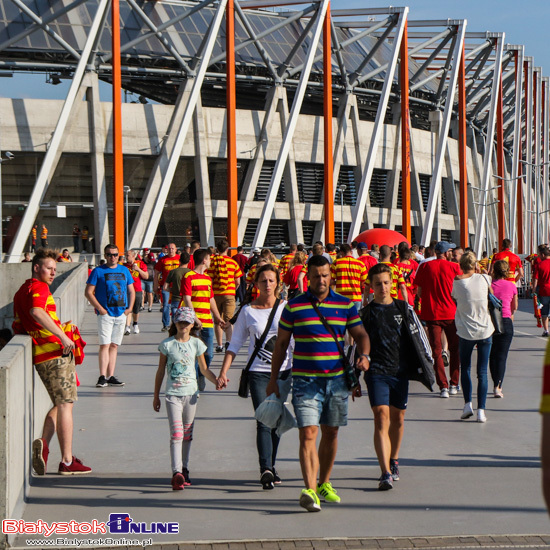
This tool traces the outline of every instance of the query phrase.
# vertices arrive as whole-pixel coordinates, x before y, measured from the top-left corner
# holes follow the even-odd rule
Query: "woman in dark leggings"
[[[502,311],[504,327],[504,333],[499,335],[493,334],[493,345],[491,349],[489,365],[494,387],[494,398],[503,398],[502,388],[502,384],[506,368],[507,357],[514,334],[513,323],[513,315],[518,306],[518,294],[516,285],[505,278],[508,276],[509,265],[505,260],[496,261],[493,267],[493,277],[492,286],[495,296],[502,301]]]

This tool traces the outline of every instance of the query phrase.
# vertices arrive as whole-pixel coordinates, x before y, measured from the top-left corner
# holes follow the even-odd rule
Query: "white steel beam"
[[[528,167],[534,169],[535,178],[534,183],[534,192],[535,200],[534,204],[535,216],[534,231],[535,241],[531,251],[535,251],[537,246],[541,244],[540,237],[540,229],[541,225],[540,214],[541,210],[540,206],[541,202],[541,154],[542,108],[541,100],[542,96],[542,69],[539,67],[535,67],[534,71],[537,75],[536,89],[534,91],[535,95],[536,111],[533,118],[535,134],[534,139],[535,150],[534,153],[534,167]]]
[[[526,100],[527,109],[525,113],[526,147],[525,160],[531,164],[533,160],[533,58],[528,56],[525,60],[528,66],[527,75],[527,80],[525,88]],[[533,218],[532,211],[532,168],[528,165],[524,165],[523,168],[526,175],[526,193],[525,197],[526,205],[525,228],[525,232],[526,249],[533,252],[532,243],[532,222]]]
[[[97,35],[100,31],[104,13],[110,0],[100,0],[93,22],[70,86],[66,99],[64,103],[47,151],[42,164],[28,204],[10,247],[8,261],[10,263],[17,262],[24,249],[27,240],[40,208],[41,203],[51,182],[59,157],[61,145],[70,116],[76,101],[92,50]]]
[[[438,207],[444,158],[451,120],[459,72],[460,63],[465,35],[466,21],[464,21],[458,26],[453,57],[453,68],[449,79],[448,90],[442,122],[439,134],[430,188],[430,192],[428,202],[426,216],[424,223],[421,241],[423,245],[428,246],[430,241],[436,212]]]
[[[496,39],[495,50],[496,55],[493,79],[490,111],[485,140],[484,161],[482,180],[480,185],[481,189],[480,203],[476,223],[476,232],[474,246],[474,250],[478,258],[481,257],[485,235],[485,231],[488,199],[490,195],[489,190],[490,181],[492,181],[492,162],[495,130],[501,74],[504,43],[504,33]]]
[[[549,242],[548,236],[549,224],[548,200],[549,196],[549,168],[548,164],[550,155],[549,150],[550,112],[550,77],[544,77],[545,93],[545,102],[542,108],[544,110],[543,129],[543,156],[542,160],[543,164],[542,191],[542,208],[541,212],[542,226],[542,233],[541,242],[545,243]]]
[[[517,208],[522,208],[522,204],[517,205],[517,185],[523,187],[523,180],[518,180],[518,167],[522,144],[521,140],[522,102],[524,47],[520,46],[517,52],[517,77],[515,87],[515,105],[513,131],[513,143],[512,150],[513,150],[511,182],[510,215],[509,214],[510,224],[510,229],[509,233],[511,241],[517,245],[516,238]]]
[[[402,37],[407,20],[408,12],[408,8],[404,8],[400,13],[396,28],[395,38],[393,44],[393,50],[386,75],[378,108],[370,144],[365,165],[362,176],[356,204],[352,211],[352,221],[348,237],[350,243],[360,231],[361,226],[366,215],[367,198],[371,179],[378,151],[378,145],[380,141],[384,125],[384,120],[400,51]]]
[[[87,73],[87,78],[89,86],[86,92],[86,97],[88,105],[88,117],[90,129],[92,177],[94,212],[94,241],[96,245],[96,251],[100,253],[109,242],[109,227],[104,155],[105,139],[105,130],[99,90],[99,81],[97,73]]]
[[[253,247],[263,246],[273,211],[277,195],[288,157],[292,141],[297,124],[300,111],[307,87],[308,82],[323,26],[324,20],[329,2],[329,0],[321,0],[316,16],[316,22],[312,31],[311,40],[305,63],[304,69],[301,75],[299,83],[293,103],[290,115],[279,154],[275,165],[273,174],[253,243]]]
[[[198,99],[214,46],[225,11],[227,0],[220,0],[215,14],[210,26],[209,34],[201,46],[202,54],[200,58],[196,77],[188,79],[185,84],[185,90],[180,95],[179,107],[184,107],[181,122],[176,126],[170,128],[169,137],[165,140],[160,154],[151,174],[144,197],[132,228],[130,239],[130,248],[136,248],[151,247],[157,230],[160,219],[174,176]],[[179,108],[176,104],[175,111]]]

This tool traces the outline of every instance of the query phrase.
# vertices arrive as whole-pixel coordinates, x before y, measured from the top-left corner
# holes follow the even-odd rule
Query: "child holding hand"
[[[190,484],[188,465],[198,394],[198,386],[194,361],[198,360],[200,370],[207,379],[216,385],[216,377],[207,367],[204,356],[207,347],[200,339],[190,335],[196,321],[194,309],[182,306],[175,311],[168,338],[161,342],[158,348],[160,353],[159,364],[155,379],[153,407],[156,412],[160,412],[160,390],[166,371],[167,375],[165,391],[165,398],[170,430],[170,448],[173,477],[171,482],[173,490],[182,490]]]

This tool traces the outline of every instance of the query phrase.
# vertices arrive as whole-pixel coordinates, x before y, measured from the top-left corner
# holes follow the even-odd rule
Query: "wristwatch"
[[[369,363],[371,362],[371,358],[370,355],[366,354],[361,354],[360,357],[366,357]]]

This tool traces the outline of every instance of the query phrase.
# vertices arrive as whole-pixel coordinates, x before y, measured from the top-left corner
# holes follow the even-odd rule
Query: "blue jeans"
[[[275,467],[276,457],[280,439],[276,433],[276,429],[272,429],[256,420],[257,428],[256,442],[259,458],[260,471],[262,472],[268,469],[273,471]],[[270,377],[270,373],[256,372],[250,371],[249,378],[250,392],[253,404],[254,410],[266,399],[266,390]],[[291,386],[292,379],[290,370],[282,372],[279,376],[278,381],[280,397],[283,402],[287,399]]]
[[[170,292],[162,290],[162,299],[163,303],[162,316],[162,320],[163,326],[168,327],[170,326]]]
[[[513,322],[511,318],[503,318],[504,333],[500,335],[493,335],[493,344],[490,354],[490,371],[494,386],[502,388],[502,384],[505,373],[508,354],[514,334]]]
[[[203,327],[200,331],[199,335],[201,340],[203,341],[207,348],[204,354],[206,365],[208,367],[210,366],[213,356],[214,329],[212,327],[206,328]],[[198,361],[196,361],[196,373],[199,391],[204,391],[205,387],[205,379],[204,375],[200,371]]]
[[[487,380],[487,370],[490,352],[492,345],[492,337],[481,340],[467,340],[459,337],[459,350],[461,374],[461,382],[465,403],[472,402],[472,383],[470,374],[471,368],[471,358],[474,347],[477,345],[477,377],[478,381],[477,390],[477,409],[485,409],[488,385]]]
[[[180,303],[181,303],[181,297],[179,296],[177,297],[172,299],[171,304],[170,303],[172,317],[173,317],[175,312],[178,308]]]

